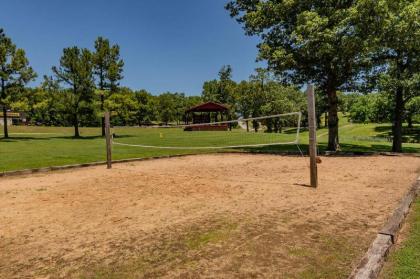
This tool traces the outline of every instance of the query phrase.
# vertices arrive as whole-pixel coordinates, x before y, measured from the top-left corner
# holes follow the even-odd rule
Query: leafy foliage
[[[390,112],[393,104],[389,101],[388,94],[384,93],[373,93],[366,95],[356,95],[357,97],[354,102],[351,106],[349,110],[350,115],[350,119],[355,122],[364,123],[372,122],[375,123],[380,123],[389,122],[391,117]]]
[[[4,120],[4,137],[8,139],[7,118],[7,107],[11,104],[12,98],[11,93],[16,92],[29,82],[35,78],[36,74],[30,66],[24,50],[16,47],[10,38],[5,35],[4,31],[0,27],[0,101],[0,105],[3,111],[2,115]]]
[[[329,126],[329,149],[336,150],[338,146],[338,118],[337,113],[338,109],[337,90],[348,88],[358,78],[359,72],[364,63],[358,58],[366,51],[364,38],[358,33],[354,15],[356,7],[355,1],[278,1],[274,0],[260,1],[236,0],[229,2],[226,7],[234,18],[244,27],[246,34],[259,36],[261,40],[258,59],[267,61],[270,68],[285,82],[301,86],[309,82],[315,83],[319,89],[328,96]]]
[[[75,129],[75,137],[79,137],[79,123],[82,112],[88,110],[92,103],[94,93],[93,74],[92,53],[87,49],[79,49],[77,46],[63,49],[63,54],[60,60],[60,66],[51,68],[59,82],[66,84],[68,88],[59,92],[64,100],[66,110],[65,111],[67,115],[71,118],[71,121]]]
[[[401,152],[402,148],[402,126],[404,115],[404,108],[407,103],[412,98],[420,95],[420,74],[419,70],[420,66],[419,58],[420,48],[420,33],[419,29],[420,7],[420,0],[404,0],[400,1],[386,0],[377,1],[371,0],[360,0],[357,13],[362,22],[361,32],[369,34],[368,41],[370,46],[368,76],[370,80],[377,81],[373,84],[382,91],[388,92],[393,100],[392,112],[393,128],[393,144],[392,151]]]

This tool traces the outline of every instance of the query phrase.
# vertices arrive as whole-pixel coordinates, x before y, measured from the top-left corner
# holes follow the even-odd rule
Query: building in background
[[[8,111],[7,114],[7,124],[8,126],[15,125],[22,125],[26,124],[26,114],[21,112],[16,112]],[[0,111],[0,126],[3,126],[4,124],[4,116],[3,111]]]

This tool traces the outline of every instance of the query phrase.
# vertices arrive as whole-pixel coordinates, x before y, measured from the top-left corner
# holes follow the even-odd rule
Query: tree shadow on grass
[[[287,153],[292,155],[294,154],[298,155],[302,153],[300,151],[299,149],[300,148],[303,154],[307,154],[308,146],[308,144],[300,144],[299,143],[299,148],[296,145],[270,145],[266,146],[250,147],[235,148],[234,150],[239,151],[241,151],[253,153],[271,153],[273,154],[278,153]]]
[[[44,141],[56,139],[63,139],[86,140],[90,140],[94,139],[103,138],[100,136],[83,136],[79,137],[69,136],[58,136],[38,137],[30,137],[32,136],[27,137],[17,136],[19,137],[12,136],[14,137],[4,138],[0,138],[0,142],[9,142],[28,141]]]
[[[403,127],[402,130],[403,137],[410,137],[420,140],[420,126],[417,125],[410,128],[406,126]],[[392,126],[390,125],[386,125],[388,126],[376,126],[374,129],[376,132],[381,133],[383,134],[377,136],[392,136]]]
[[[354,152],[355,154],[360,153],[364,153],[383,152],[391,152],[391,145],[381,144],[371,144],[371,146],[363,146],[355,144],[345,143],[340,143],[340,146],[343,152]],[[409,146],[405,146],[403,143],[403,153],[419,153],[420,151],[420,145],[417,147]]]
[[[78,140],[90,140],[101,139],[105,139],[105,137],[98,135],[84,136],[76,137],[72,136],[68,135],[70,136],[47,136],[43,137],[23,136],[14,136],[7,138],[0,138],[0,142],[8,142],[29,141],[43,141],[57,139]],[[119,135],[118,138],[126,138],[133,137],[135,136],[129,135]]]
[[[243,151],[253,153],[288,154],[293,155],[301,155],[300,149],[304,155],[308,155],[308,144],[299,144],[300,150],[298,148],[296,145],[278,145],[255,147],[238,148],[234,150]],[[342,155],[346,155],[346,153],[352,153],[351,156],[358,155],[366,155],[370,153],[385,152],[391,152],[391,145],[389,144],[372,143],[368,146],[361,145],[348,143],[340,143]],[[420,145],[415,147],[411,146],[403,146],[403,153],[420,153]],[[318,151],[322,156],[327,150],[327,143],[318,143]]]

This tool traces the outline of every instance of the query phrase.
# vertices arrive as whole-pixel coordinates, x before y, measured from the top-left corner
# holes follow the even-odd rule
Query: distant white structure
[[[26,117],[24,113],[16,112],[7,112],[7,124],[8,126],[15,125],[23,123],[26,123]],[[4,126],[4,115],[2,111],[0,111],[0,126]]]

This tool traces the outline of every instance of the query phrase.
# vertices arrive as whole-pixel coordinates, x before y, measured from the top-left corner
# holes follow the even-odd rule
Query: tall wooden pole
[[[316,137],[316,124],[315,105],[314,86],[311,84],[309,84],[307,89],[308,107],[308,116],[309,138],[309,144],[310,166],[310,183],[313,188],[318,186],[317,163],[316,156],[317,158]]]
[[[110,121],[110,114],[107,110],[105,113],[105,128],[106,146],[107,165],[108,170],[112,168],[112,155],[111,151],[112,149],[111,144],[112,144],[111,140]]]

